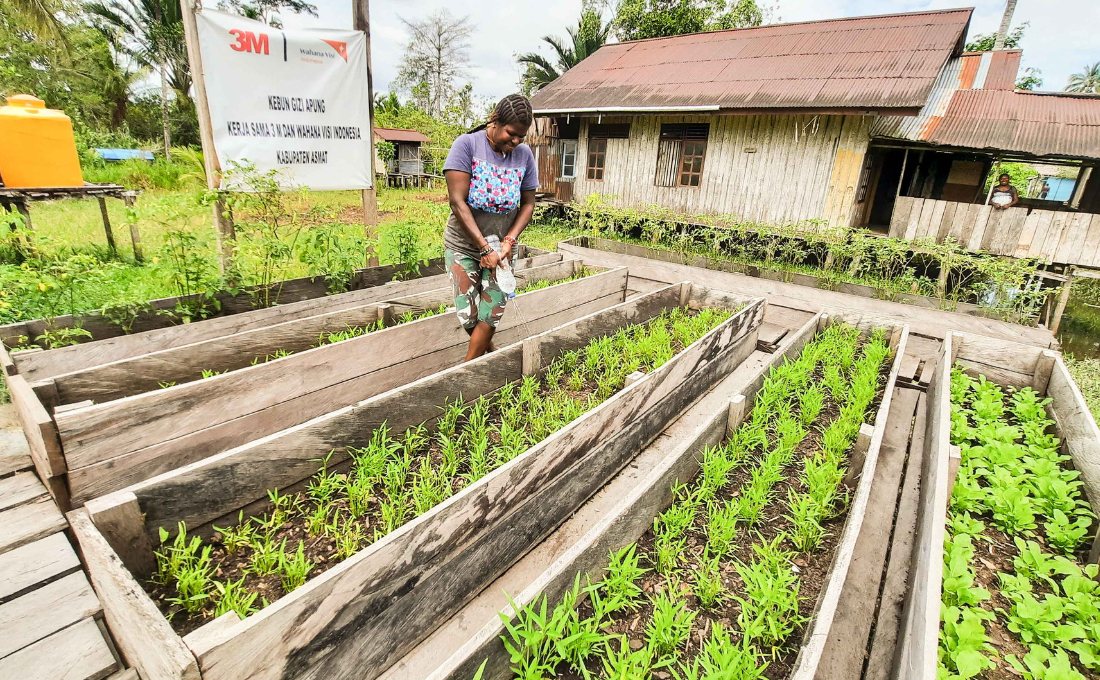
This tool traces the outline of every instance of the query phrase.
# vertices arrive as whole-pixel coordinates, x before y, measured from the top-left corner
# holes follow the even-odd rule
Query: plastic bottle
[[[501,257],[500,263],[496,270],[495,276],[498,287],[510,298],[515,296],[517,283],[509,261]],[[501,243],[499,239],[496,235],[489,235],[486,239],[487,244],[500,255],[501,253]]]

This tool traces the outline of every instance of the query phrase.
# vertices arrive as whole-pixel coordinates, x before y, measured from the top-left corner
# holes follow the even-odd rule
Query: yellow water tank
[[[8,97],[6,105],[0,108],[0,178],[6,187],[64,187],[83,186],[83,181],[71,121],[63,111],[46,108],[44,101],[33,96],[20,94]]]

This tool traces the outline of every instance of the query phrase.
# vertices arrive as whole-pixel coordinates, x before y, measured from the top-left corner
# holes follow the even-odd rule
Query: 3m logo
[[[230,46],[235,51],[269,55],[269,38],[267,34],[262,34],[257,35],[251,31],[246,31],[238,29],[231,29],[230,34],[236,37],[236,43]]]

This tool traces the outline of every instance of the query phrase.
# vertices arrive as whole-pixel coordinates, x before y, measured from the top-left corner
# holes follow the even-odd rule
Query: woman
[[[1002,210],[1017,205],[1019,201],[1017,190],[1010,183],[1011,177],[1006,173],[1000,175],[998,181],[998,185],[994,187],[990,198],[990,202],[994,209]]]
[[[501,99],[492,112],[489,122],[457,138],[451,148],[444,166],[451,211],[444,233],[446,263],[450,274],[459,321],[470,336],[466,362],[491,351],[491,338],[509,300],[496,283],[496,270],[503,260],[509,267],[514,260],[519,237],[532,218],[538,181],[536,163],[531,149],[522,143],[533,119],[531,103],[523,95],[513,94]],[[490,245],[491,239],[499,243],[499,252]]]

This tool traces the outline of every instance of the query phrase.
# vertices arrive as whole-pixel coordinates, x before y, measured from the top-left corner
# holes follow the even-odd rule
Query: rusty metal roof
[[[953,147],[1006,152],[1034,156],[1053,156],[1075,158],[1100,158],[1100,96],[1047,92],[1012,91],[1021,57],[1019,49],[992,52],[969,53],[949,61],[937,80],[927,102],[917,116],[884,116],[877,119],[872,129],[872,137],[904,140]]]
[[[373,129],[375,135],[386,141],[395,142],[413,142],[428,143],[430,139],[418,131],[407,129],[399,129],[375,127]]]
[[[959,55],[973,9],[967,8],[774,25],[617,43],[604,46],[531,98],[536,113],[632,110],[648,108],[781,109],[849,109],[853,110],[920,109],[925,103],[937,77],[950,57]]]

